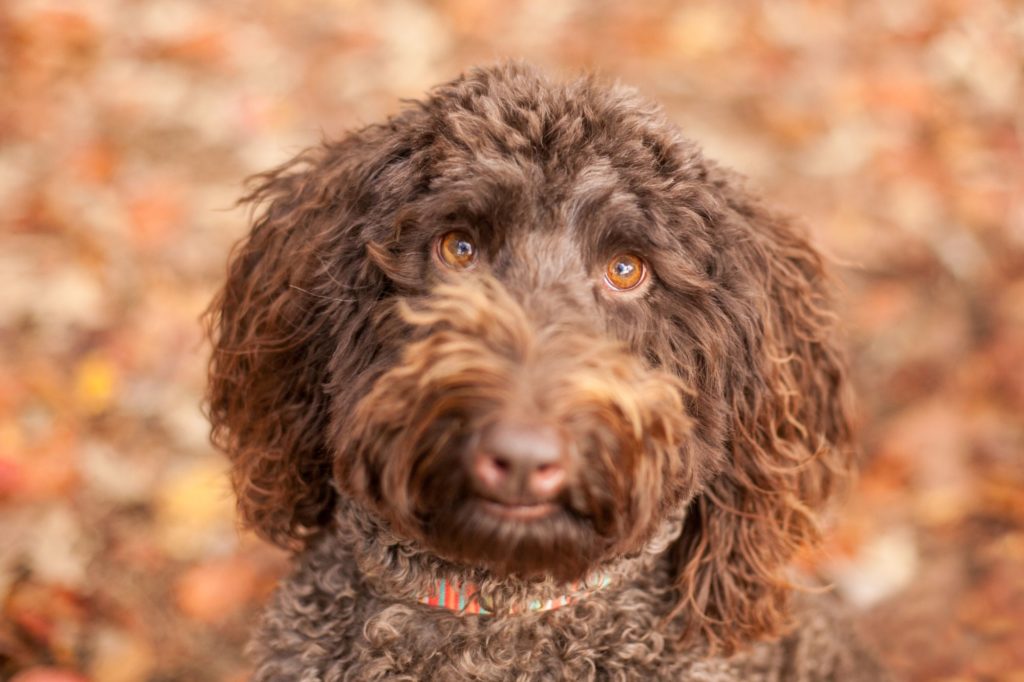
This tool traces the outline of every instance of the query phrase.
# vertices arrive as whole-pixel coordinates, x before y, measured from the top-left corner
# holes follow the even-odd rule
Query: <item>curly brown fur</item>
[[[851,465],[842,363],[834,343],[827,281],[821,259],[791,222],[760,206],[733,175],[705,159],[658,111],[627,90],[587,79],[556,85],[522,65],[473,70],[387,121],[318,147],[258,178],[248,201],[261,207],[250,234],[233,255],[226,285],[209,310],[213,344],[208,401],[215,442],[229,454],[242,517],[271,542],[301,551],[298,568],[269,611],[257,649],[263,662],[256,678],[366,679],[604,679],[691,674],[697,679],[767,678],[814,665],[789,659],[805,644],[819,651],[821,670],[852,672],[854,663],[818,614],[789,619],[787,565],[795,553],[816,540],[816,516]],[[556,424],[580,467],[552,514],[537,522],[512,522],[483,513],[460,456],[490,425],[513,414]],[[471,581],[492,592],[499,609],[494,616],[462,616],[413,603],[439,576]],[[611,586],[559,612],[513,616],[499,605],[554,593],[597,568],[616,578]],[[637,291],[612,292],[600,282],[606,260],[625,250],[646,260],[651,274]],[[481,261],[474,269],[455,273],[438,264],[433,244],[454,229],[478,243]],[[784,643],[758,645],[734,660],[710,658],[783,633],[794,632]]]

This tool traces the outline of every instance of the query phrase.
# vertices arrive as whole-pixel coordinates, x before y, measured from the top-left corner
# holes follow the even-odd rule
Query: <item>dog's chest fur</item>
[[[424,558],[390,538],[364,516],[341,516],[337,527],[299,558],[298,568],[277,592],[252,647],[258,665],[252,680],[293,680],[333,682],[344,680],[530,680],[776,680],[783,682],[806,680],[881,680],[885,676],[872,665],[870,656],[860,651],[844,623],[827,610],[802,608],[797,628],[780,642],[761,643],[730,659],[707,657],[699,644],[677,645],[680,623],[667,627],[661,622],[673,600],[661,551],[679,527],[669,523],[643,554],[609,566],[610,584],[561,609],[515,615],[463,615],[415,602],[429,576]]]

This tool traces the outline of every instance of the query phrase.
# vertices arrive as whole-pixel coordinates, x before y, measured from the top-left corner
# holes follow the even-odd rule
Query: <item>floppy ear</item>
[[[787,596],[792,587],[784,573],[795,552],[817,540],[816,514],[852,465],[849,423],[842,358],[833,339],[829,287],[821,257],[785,219],[770,213],[742,192],[736,179],[715,168],[711,180],[724,206],[713,228],[718,235],[719,271],[730,272],[724,309],[732,337],[719,369],[725,409],[731,416],[721,471],[690,505],[683,534],[674,549],[680,601],[673,613],[689,612],[688,633],[700,629],[712,647],[732,651],[744,641],[778,633],[786,623]]]
[[[384,166],[403,156],[382,125],[305,152],[283,166],[253,178],[254,189],[241,201],[253,205],[256,216],[250,234],[237,245],[230,259],[226,283],[205,313],[212,345],[206,406],[212,426],[211,440],[232,459],[232,477],[242,518],[261,535],[282,547],[294,548],[328,521],[336,496],[331,483],[332,451],[325,439],[329,412],[328,365],[335,354],[357,359],[358,352],[347,352],[359,344],[368,313],[358,300],[376,300],[384,281],[367,262],[363,234]],[[344,359],[331,369],[348,372]]]

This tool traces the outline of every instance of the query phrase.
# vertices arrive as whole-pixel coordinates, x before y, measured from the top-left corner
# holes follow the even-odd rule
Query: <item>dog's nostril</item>
[[[475,451],[471,454],[470,473],[482,493],[511,504],[535,503],[549,500],[557,496],[564,487],[568,478],[568,464],[563,440],[555,429],[547,425],[517,422],[500,422],[483,431]]]
[[[484,452],[478,452],[473,455],[471,466],[471,472],[478,483],[487,491],[497,491],[503,489],[507,484],[511,468],[508,462]]]
[[[566,470],[561,464],[545,464],[534,471],[529,476],[528,485],[529,491],[538,498],[548,499],[557,495],[564,486],[566,478]]]

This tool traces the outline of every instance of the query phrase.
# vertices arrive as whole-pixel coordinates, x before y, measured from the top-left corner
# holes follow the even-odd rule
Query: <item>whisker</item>
[[[343,303],[354,303],[358,299],[350,298],[344,298],[327,296],[315,293],[290,283],[289,287],[310,296],[324,300]]]

